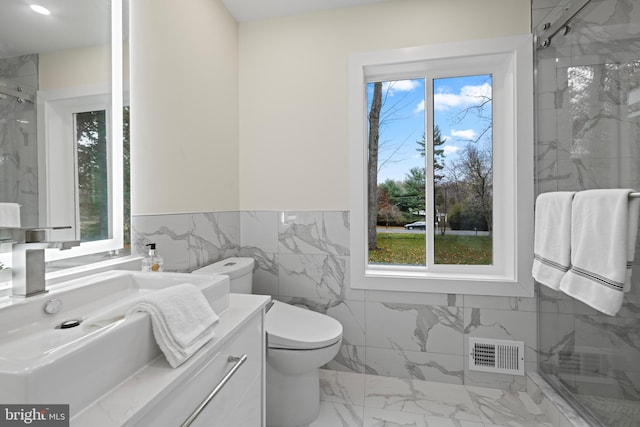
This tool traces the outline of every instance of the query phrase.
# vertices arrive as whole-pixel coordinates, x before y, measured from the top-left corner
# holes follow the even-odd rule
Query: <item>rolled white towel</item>
[[[7,228],[20,228],[20,205],[16,203],[0,203],[0,227]]]
[[[149,313],[151,319],[154,336],[158,345],[163,352],[170,365],[175,368],[182,364],[210,340],[214,337],[214,326],[219,322],[219,317],[211,308],[207,300],[197,287],[191,284],[185,283],[146,294],[135,303],[127,312],[127,316],[139,312]]]

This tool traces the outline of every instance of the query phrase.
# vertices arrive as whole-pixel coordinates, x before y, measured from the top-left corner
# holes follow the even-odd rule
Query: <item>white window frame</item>
[[[534,200],[533,179],[533,43],[531,34],[492,39],[471,41],[353,54],[349,58],[350,193],[351,215],[350,239],[351,247],[351,287],[358,289],[513,296],[533,296],[533,280],[530,275],[533,256],[533,204]],[[426,267],[369,264],[367,244],[367,131],[367,83],[375,81],[389,81],[427,77],[427,100],[433,100],[431,78],[492,74],[493,83],[493,265],[445,265],[433,264],[432,243]],[[425,102],[425,134],[428,139],[426,158],[433,149],[432,132],[433,102]],[[426,166],[427,188],[433,188],[433,162],[426,160]],[[427,191],[427,205],[433,207],[432,191]]]
[[[119,136],[114,136],[114,111],[112,107],[110,89],[106,87],[91,87],[45,93],[41,91],[38,95],[41,105],[38,122],[43,123],[41,131],[45,137],[40,141],[46,141],[42,150],[42,158],[47,170],[47,178],[40,208],[40,212],[44,214],[46,225],[50,227],[63,226],[71,226],[71,229],[49,230],[49,240],[55,241],[80,240],[80,221],[78,197],[77,164],[77,145],[74,140],[75,134],[74,114],[84,112],[105,110],[106,116],[108,178],[109,216],[109,238],[90,242],[83,242],[78,246],[65,251],[53,250],[46,251],[46,260],[51,261],[121,249],[123,245],[123,167],[122,124],[121,120]]]

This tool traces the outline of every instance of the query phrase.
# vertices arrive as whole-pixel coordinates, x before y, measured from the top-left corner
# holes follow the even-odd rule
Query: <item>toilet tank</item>
[[[231,257],[195,270],[192,273],[196,274],[201,273],[211,273],[230,276],[230,292],[235,293],[249,294],[252,293],[252,284],[254,260],[251,258]]]

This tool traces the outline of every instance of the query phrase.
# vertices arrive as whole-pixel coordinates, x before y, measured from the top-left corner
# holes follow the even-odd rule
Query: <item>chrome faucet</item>
[[[45,229],[14,229],[14,241],[12,249],[13,266],[12,269],[12,296],[17,297],[28,297],[46,293],[45,271],[46,267],[45,260],[45,249],[50,248],[57,248],[61,250],[69,249],[80,244],[78,240],[55,242],[45,241]],[[72,227],[53,227],[53,229],[70,228]]]

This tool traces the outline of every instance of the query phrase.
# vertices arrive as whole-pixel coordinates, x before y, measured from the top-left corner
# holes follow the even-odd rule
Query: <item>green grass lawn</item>
[[[484,236],[436,235],[434,244],[435,248],[435,263],[442,264],[490,265],[492,261],[492,236]],[[378,241],[378,249],[369,251],[369,259],[370,263],[414,265],[425,265],[425,234],[379,233],[377,237]]]

